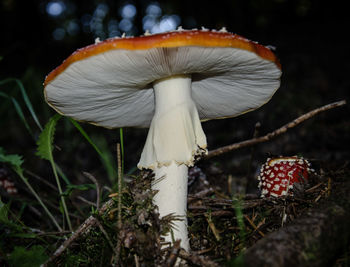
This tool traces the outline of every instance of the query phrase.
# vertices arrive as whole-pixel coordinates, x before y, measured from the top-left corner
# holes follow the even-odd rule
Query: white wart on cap
[[[171,213],[186,217],[187,181],[187,167],[193,165],[196,157],[206,152],[207,142],[201,126],[201,121],[231,117],[256,109],[268,101],[279,87],[281,71],[278,58],[267,48],[233,33],[203,30],[180,30],[172,32],[138,37],[109,39],[78,50],[69,57],[57,68],[48,75],[45,81],[45,97],[50,106],[60,113],[78,120],[109,128],[128,127],[150,127],[146,143],[138,167],[154,170],[156,178],[166,177],[153,187],[160,192],[155,197],[161,216]],[[181,246],[188,249],[187,231],[180,235],[175,234],[175,239],[182,239]],[[182,224],[177,226],[180,232],[186,227],[186,218]],[[176,208],[169,207],[169,203],[179,203],[180,198],[181,202]]]

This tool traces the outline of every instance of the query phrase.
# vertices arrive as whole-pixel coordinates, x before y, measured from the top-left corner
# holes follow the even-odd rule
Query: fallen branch
[[[206,159],[211,158],[222,154],[228,152],[239,149],[245,147],[254,145],[259,143],[266,142],[284,133],[289,129],[294,127],[308,119],[324,111],[345,105],[347,101],[343,100],[341,101],[335,102],[321,107],[313,110],[299,117],[277,129],[263,136],[236,143],[229,145],[211,151],[203,158]]]

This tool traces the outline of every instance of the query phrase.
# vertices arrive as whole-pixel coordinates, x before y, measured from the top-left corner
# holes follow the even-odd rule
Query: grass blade
[[[7,84],[5,83],[15,82],[20,90],[22,95],[22,97],[33,119],[41,131],[43,130],[43,129],[37,117],[33,107],[29,99],[25,89],[22,83],[19,79],[11,78],[10,78],[0,81],[0,85]]]
[[[108,154],[104,153],[99,149],[86,132],[78,122],[70,118],[67,118],[78,130],[82,135],[95,150],[97,152],[101,159],[105,167],[108,174],[108,176],[111,182],[113,183],[114,181],[113,177],[115,176],[115,170],[113,166],[112,161]]]
[[[94,143],[89,136],[85,131],[80,125],[79,123],[72,119],[67,117],[68,119],[79,131],[88,142],[95,150],[98,153],[100,157],[104,159],[105,158],[104,154],[101,151]]]
[[[29,131],[30,135],[34,138],[34,136],[31,129],[30,129],[29,125],[26,120],[23,112],[19,104],[16,99],[6,94],[7,93],[0,92],[0,96],[8,99],[12,102],[18,115],[28,131]]]

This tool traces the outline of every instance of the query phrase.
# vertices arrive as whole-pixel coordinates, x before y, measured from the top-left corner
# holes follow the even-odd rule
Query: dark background
[[[93,43],[96,37],[103,39],[119,35],[126,29],[126,35],[143,35],[146,18],[151,19],[155,28],[148,29],[154,31],[162,25],[181,26],[186,29],[205,27],[211,29],[226,27],[228,31],[236,33],[265,45],[270,45],[276,48],[275,52],[281,61],[283,73],[281,87],[269,103],[257,110],[240,117],[203,123],[210,149],[251,138],[257,121],[262,123],[258,134],[262,135],[313,109],[331,102],[349,98],[349,43],[347,39],[349,32],[349,18],[344,1],[297,0],[293,1],[281,0],[260,1],[256,0],[238,1],[145,1],[68,1],[29,1],[2,0],[0,4],[0,25],[1,29],[0,56],[0,80],[13,77],[22,81],[41,123],[45,124],[54,113],[46,104],[43,98],[43,82],[47,74],[57,66],[76,49]],[[218,167],[224,178],[231,174],[235,177],[245,177],[249,171],[253,173],[265,160],[268,155],[292,155],[299,154],[316,161],[329,161],[345,162],[349,160],[349,127],[349,107],[342,107],[322,114],[291,130],[286,134],[274,140],[256,147],[251,162],[252,148],[241,149],[221,157],[199,163],[201,168]],[[55,152],[55,159],[75,183],[79,182],[81,170],[93,172],[108,183],[98,157],[92,148],[67,121],[63,120],[59,123],[55,139],[59,148]],[[0,145],[9,152],[24,155],[26,168],[45,173],[45,165],[35,155],[35,143],[26,130],[9,101],[1,98],[0,113]],[[124,129],[125,161],[125,171],[133,172],[147,134],[146,129]],[[82,125],[97,144],[115,157],[115,143],[119,141],[119,132],[86,125]],[[27,113],[16,86],[12,83],[1,86],[1,90],[17,98]],[[26,114],[35,134],[39,135],[40,131]],[[121,11],[128,4],[133,5],[126,15]]]

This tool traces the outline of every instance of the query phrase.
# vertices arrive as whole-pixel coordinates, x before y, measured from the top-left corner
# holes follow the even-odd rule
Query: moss
[[[109,263],[108,260],[111,256],[111,251],[105,238],[99,229],[94,227],[80,238],[75,241],[55,263],[49,266],[55,266],[56,263],[63,266],[108,266]]]

